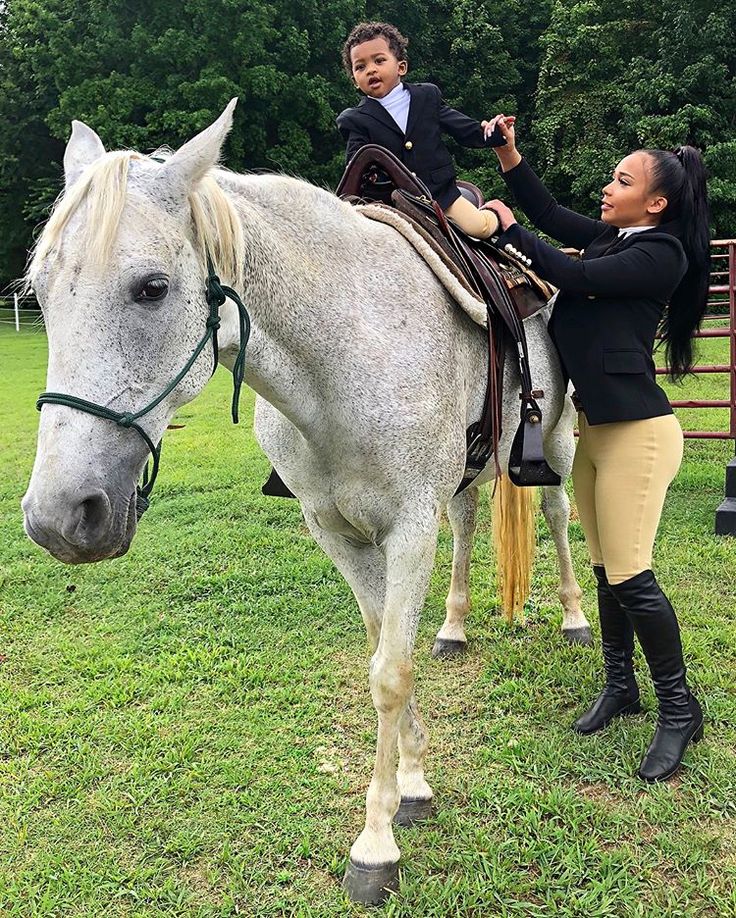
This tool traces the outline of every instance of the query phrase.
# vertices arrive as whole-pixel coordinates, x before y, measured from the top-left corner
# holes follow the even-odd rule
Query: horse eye
[[[168,279],[161,277],[148,279],[140,288],[134,297],[138,301],[147,302],[161,300],[167,293],[169,288]]]

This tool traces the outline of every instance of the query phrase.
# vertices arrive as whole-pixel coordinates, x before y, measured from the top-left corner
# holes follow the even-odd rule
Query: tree
[[[378,4],[347,0],[128,0],[123,4],[89,0],[0,0],[0,286],[21,273],[34,228],[43,218],[61,187],[61,161],[72,118],[82,119],[98,131],[108,148],[133,147],[147,152],[164,143],[175,147],[211,121],[233,95],[241,100],[225,154],[227,165],[237,170],[285,171],[334,188],[343,167],[344,153],[333,119],[358,97],[341,66],[340,48],[351,27],[363,18],[393,21],[410,38],[410,79],[437,82],[448,102],[480,120],[501,110],[518,116],[520,142],[562,199],[581,210],[590,209],[611,166],[626,151],[642,145],[672,146],[687,139],[703,147],[712,175],[715,232],[736,235],[736,97],[733,42],[736,8],[714,0],[687,6],[676,0],[503,0],[382,0]],[[461,174],[477,182],[488,195],[505,193],[491,152],[453,148]]]
[[[544,56],[540,72],[533,134],[541,151],[540,164],[548,181],[565,201],[581,210],[590,210],[613,165],[625,152],[642,147],[673,148],[685,142],[700,147],[712,172],[711,193],[715,232],[723,236],[736,234],[736,219],[732,209],[736,194],[736,86],[734,79],[736,57],[732,39],[736,22],[736,9],[716,0],[705,0],[690,6],[671,0],[555,0],[550,27],[542,38]]]

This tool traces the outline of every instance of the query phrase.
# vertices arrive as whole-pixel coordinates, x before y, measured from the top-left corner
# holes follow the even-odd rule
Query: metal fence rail
[[[725,399],[688,399],[671,401],[673,408],[729,408],[728,431],[684,431],[686,439],[736,440],[736,239],[725,240],[712,240],[711,245],[712,268],[709,288],[708,313],[704,318],[704,322],[717,321],[724,323],[721,328],[706,327],[695,334],[696,338],[729,338],[729,364],[701,365],[694,367],[694,374],[724,374],[729,376],[729,397]],[[715,530],[717,535],[736,535],[736,457],[727,464],[725,479],[725,498],[715,512]],[[667,368],[657,368],[657,374],[667,374]]]
[[[687,439],[736,439],[736,240],[715,240],[711,243],[712,251],[711,256],[714,268],[711,273],[711,283],[709,289],[709,313],[704,317],[704,321],[728,321],[728,327],[702,329],[693,337],[702,338],[730,338],[730,364],[695,366],[694,374],[727,374],[729,378],[729,398],[705,400],[675,400],[670,403],[675,408],[729,408],[729,431],[684,431]],[[667,368],[658,368],[656,372],[660,375],[667,374]]]

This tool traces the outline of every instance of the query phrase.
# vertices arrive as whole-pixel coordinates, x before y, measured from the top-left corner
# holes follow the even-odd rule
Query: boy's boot
[[[622,583],[611,585],[611,589],[630,618],[650,669],[659,706],[659,716],[653,740],[640,765],[639,775],[644,781],[652,782],[667,779],[677,771],[690,741],[697,742],[703,736],[703,711],[687,685],[679,628],[673,608],[659,586],[651,570],[646,570]]]
[[[598,605],[602,639],[602,648],[606,680],[603,690],[587,711],[573,723],[573,730],[586,735],[600,730],[607,726],[614,717],[638,713],[640,709],[639,692],[633,669],[633,626],[612,591],[603,566],[594,565],[593,570],[597,580]]]
[[[273,496],[290,498],[294,498],[295,496],[282,480],[274,468],[272,468],[268,479],[261,489],[263,494],[267,496]]]

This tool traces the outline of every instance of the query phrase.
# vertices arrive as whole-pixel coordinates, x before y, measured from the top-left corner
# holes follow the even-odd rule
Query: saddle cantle
[[[537,401],[544,393],[533,389],[529,367],[527,344],[522,322],[545,305],[555,291],[511,254],[496,247],[492,240],[478,240],[466,234],[446,216],[420,179],[412,173],[390,151],[371,143],[361,148],[349,163],[337,189],[337,194],[353,203],[375,202],[391,207],[418,229],[444,262],[452,264],[470,289],[486,304],[488,321],[489,374],[481,419],[466,431],[466,468],[456,494],[467,487],[497,453],[500,430],[503,364],[508,342],[518,359],[521,378],[521,420],[512,444],[508,472],[510,480],[518,486],[559,485],[561,480],[543,458],[541,425],[542,413]],[[484,202],[480,190],[470,183],[457,183],[463,193],[477,206]]]
[[[390,151],[376,144],[367,144],[360,148],[349,162],[337,187],[336,194],[343,199],[359,198],[363,201],[379,201],[385,204],[391,204],[391,194],[398,188],[418,196],[426,196],[429,200],[432,196],[425,184],[415,175]]]

